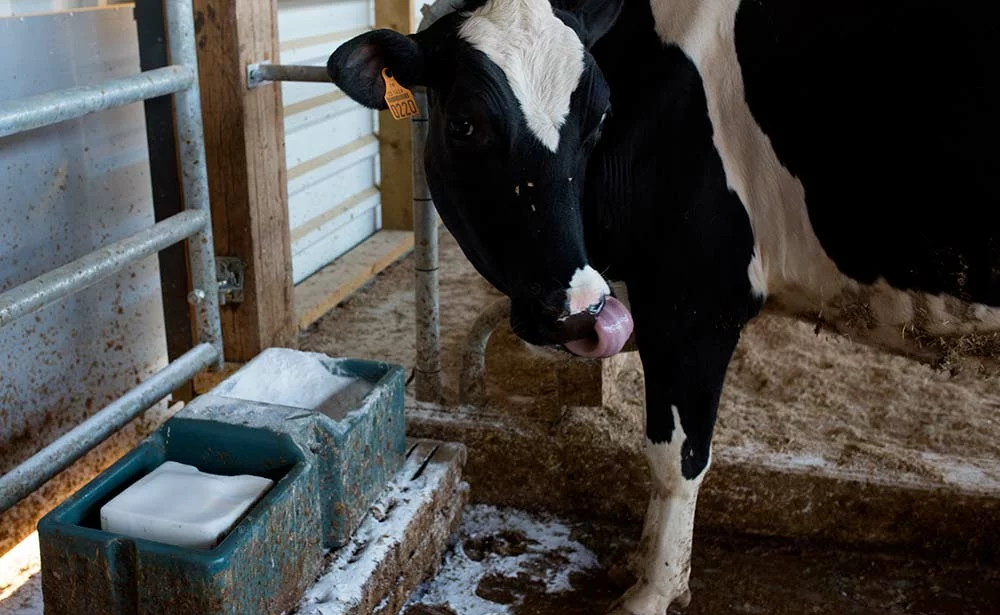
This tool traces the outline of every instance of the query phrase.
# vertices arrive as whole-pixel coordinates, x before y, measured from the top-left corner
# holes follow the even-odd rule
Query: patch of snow
[[[404,607],[420,604],[429,605],[447,605],[459,615],[505,615],[510,613],[510,606],[492,602],[475,595],[481,579],[496,575],[512,578],[525,575],[544,583],[547,593],[561,593],[572,589],[570,578],[574,572],[581,572],[598,567],[597,558],[590,550],[572,538],[570,528],[554,518],[530,514],[518,510],[485,505],[474,505],[465,510],[460,530],[460,542],[448,552],[437,575],[417,588]],[[464,542],[512,532],[520,532],[525,537],[526,551],[517,555],[502,555],[487,551],[479,562],[471,558],[464,550]],[[556,568],[546,563],[553,552],[559,554],[567,563]]]

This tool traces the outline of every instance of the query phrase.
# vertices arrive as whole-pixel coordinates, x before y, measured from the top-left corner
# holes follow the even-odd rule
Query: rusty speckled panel
[[[0,330],[0,472],[5,472],[167,363],[157,260],[154,256],[120,274]],[[152,202],[143,109],[140,103],[0,140],[0,292],[153,224]],[[139,67],[136,27],[130,6],[78,12],[0,19],[0,101],[138,73]],[[36,518],[122,450],[121,441],[115,451],[93,456],[79,478],[60,477],[60,486],[0,517],[0,552],[31,528]]]

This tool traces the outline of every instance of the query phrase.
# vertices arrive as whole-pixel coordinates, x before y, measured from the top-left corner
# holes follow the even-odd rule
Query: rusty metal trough
[[[404,375],[401,367],[380,362],[325,358],[324,365],[333,373],[365,380],[374,385],[361,401],[336,419],[322,412],[226,397],[232,381],[240,376],[239,371],[171,419],[146,440],[39,522],[45,612],[66,615],[100,613],[183,615],[275,613],[289,611],[321,570],[325,551],[346,545],[378,496],[402,466],[407,452],[404,413]],[[252,474],[272,479],[276,483],[212,549],[184,548],[103,531],[97,515],[102,505],[165,461],[178,461],[220,475]],[[291,350],[269,349],[254,361],[265,360],[268,353],[297,353]]]

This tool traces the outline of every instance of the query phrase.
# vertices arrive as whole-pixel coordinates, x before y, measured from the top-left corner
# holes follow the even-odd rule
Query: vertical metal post
[[[179,159],[185,210],[202,210],[210,214],[208,182],[202,120],[193,8],[191,0],[165,0],[169,52],[171,64],[189,66],[196,77],[191,87],[174,95],[174,101]],[[219,358],[215,366],[221,369],[223,362],[223,350],[213,238],[211,224],[187,241],[193,287],[190,297],[196,316],[198,342],[211,344],[217,349]]]
[[[437,217],[426,178],[424,163],[424,152],[428,128],[426,89],[417,87],[414,93],[419,111],[418,115],[411,117],[414,236],[416,336],[417,352],[415,378],[415,394],[418,401],[439,403],[442,398],[440,347],[439,298],[438,288],[439,278]]]
[[[155,222],[159,222],[183,211],[173,108],[173,102],[170,96],[144,100],[147,143]],[[158,254],[161,293],[163,305],[168,360],[173,361],[192,348],[194,337],[194,327],[188,302],[189,267],[185,243],[181,242],[163,249]],[[145,71],[168,66],[166,14],[161,3],[137,2],[134,9],[139,45],[140,69]],[[192,383],[186,382],[173,393],[173,399],[188,402],[194,395]]]

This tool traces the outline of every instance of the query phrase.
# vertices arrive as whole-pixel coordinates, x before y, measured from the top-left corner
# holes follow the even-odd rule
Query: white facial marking
[[[699,487],[710,463],[710,459],[704,471],[693,479],[686,479],[681,471],[682,447],[686,439],[676,405],[671,407],[675,427],[669,442],[656,444],[647,441],[645,451],[653,479],[653,486],[639,547],[632,561],[633,568],[639,580],[623,597],[623,604],[629,612],[638,615],[663,615],[672,603],[683,607],[689,595],[688,590],[695,510]]]
[[[570,314],[576,314],[585,310],[591,306],[598,304],[604,296],[610,294],[610,289],[604,278],[595,270],[589,265],[577,270],[571,280],[566,292],[569,304]]]
[[[519,103],[530,131],[553,153],[558,149],[561,129],[569,112],[571,95],[578,85],[584,70],[584,47],[576,33],[555,16],[549,0],[488,0],[485,5],[472,12],[460,29],[460,36],[475,48],[483,53],[503,71]]]

